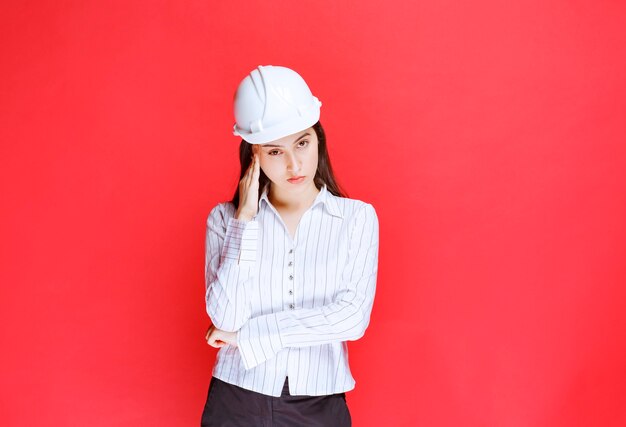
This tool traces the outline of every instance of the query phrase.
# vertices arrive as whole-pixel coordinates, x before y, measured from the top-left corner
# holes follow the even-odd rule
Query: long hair
[[[319,121],[312,126],[316,134],[318,141],[318,164],[314,180],[315,186],[320,190],[325,183],[329,192],[338,197],[349,197],[338,184],[333,173],[330,160],[327,149],[325,132]],[[243,178],[252,160],[252,145],[242,139],[240,145],[239,152],[240,166],[241,164],[240,180]],[[270,179],[260,169],[259,182],[259,199],[263,192],[271,183]],[[238,184],[232,200],[236,210],[239,206],[239,186]]]

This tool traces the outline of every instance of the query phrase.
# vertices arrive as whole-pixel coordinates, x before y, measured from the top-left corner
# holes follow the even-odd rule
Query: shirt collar
[[[315,199],[312,205],[312,207],[320,203],[324,205],[326,209],[331,215],[341,218],[343,218],[343,215],[339,207],[337,200],[338,197],[329,192],[325,183],[323,185]],[[263,192],[259,201],[259,206],[261,203],[264,199],[267,204],[271,205],[271,204],[268,198],[268,186],[266,186]]]

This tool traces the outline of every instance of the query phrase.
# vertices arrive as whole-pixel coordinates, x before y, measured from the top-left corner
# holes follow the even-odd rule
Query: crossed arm
[[[253,221],[242,223],[231,218],[226,222],[222,213],[212,211],[208,220],[206,270],[206,299],[207,311],[213,323],[206,335],[207,342],[214,347],[229,345],[238,346],[245,368],[249,369],[271,358],[283,348],[310,346],[339,341],[355,340],[361,337],[367,328],[373,303],[376,284],[378,252],[378,221],[374,208],[365,203],[351,220],[348,259],[340,277],[339,291],[330,303],[316,308],[288,310],[255,317],[251,317],[249,285],[252,277],[251,267],[256,261],[256,238],[259,226]]]

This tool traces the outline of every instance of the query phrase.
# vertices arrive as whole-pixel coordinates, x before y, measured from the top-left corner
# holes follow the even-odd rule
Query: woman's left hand
[[[218,329],[211,325],[208,330],[206,334],[205,338],[210,346],[217,348],[223,347],[227,345],[237,346],[237,332],[228,332]]]

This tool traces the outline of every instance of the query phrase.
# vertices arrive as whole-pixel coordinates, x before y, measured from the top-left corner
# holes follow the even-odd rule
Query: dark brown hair
[[[318,142],[318,164],[316,173],[314,179],[315,186],[320,190],[325,183],[329,192],[336,196],[343,197],[349,197],[338,184],[333,173],[330,160],[327,149],[325,132],[319,121],[312,126],[317,136]],[[239,155],[241,170],[239,179],[241,180],[245,174],[252,160],[252,145],[242,139],[240,144]],[[270,185],[270,180],[261,169],[259,177],[259,199],[265,188]],[[232,201],[237,210],[239,203],[239,186],[238,184],[232,200]]]

